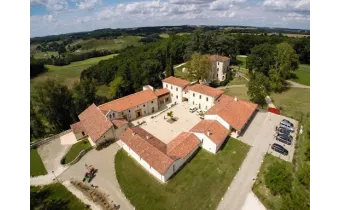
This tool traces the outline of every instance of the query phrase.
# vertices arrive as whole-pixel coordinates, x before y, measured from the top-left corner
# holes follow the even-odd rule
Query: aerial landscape
[[[255,0],[205,0],[129,1],[79,0],[43,1],[31,0],[30,53],[30,209],[68,209],[72,210],[93,209],[113,210],[152,209],[163,210],[178,209],[259,210],[299,210],[310,209],[310,19],[310,0]]]

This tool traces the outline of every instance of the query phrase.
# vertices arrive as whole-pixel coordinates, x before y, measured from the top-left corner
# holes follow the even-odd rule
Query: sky
[[[236,25],[266,27],[274,27],[306,29],[310,29],[310,0],[156,0],[60,0],[30,0],[30,37],[60,34],[73,32],[88,31],[104,28],[126,28],[147,26],[202,25]]]

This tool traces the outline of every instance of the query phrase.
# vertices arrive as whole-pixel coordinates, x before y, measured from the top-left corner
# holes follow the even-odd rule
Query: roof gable
[[[188,91],[192,91],[196,92],[213,97],[216,99],[217,98],[223,94],[224,92],[221,90],[204,85],[200,84],[196,84],[192,86],[190,86],[185,90]]]
[[[184,87],[190,84],[190,82],[186,80],[181,79],[176,77],[175,77],[172,76],[168,77],[162,80],[163,82],[174,85],[181,87]]]
[[[200,140],[193,134],[188,132],[183,132],[180,134],[168,143],[167,148],[167,154],[173,159],[183,158],[185,157],[191,152],[200,144]]]
[[[190,131],[190,132],[203,133],[217,145],[220,145],[225,139],[229,134],[231,132],[216,120],[201,120],[200,122],[193,127]]]

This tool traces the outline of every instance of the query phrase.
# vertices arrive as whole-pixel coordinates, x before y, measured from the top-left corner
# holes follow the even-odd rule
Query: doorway
[[[138,118],[142,116],[142,110],[140,109],[135,111],[137,119]]]

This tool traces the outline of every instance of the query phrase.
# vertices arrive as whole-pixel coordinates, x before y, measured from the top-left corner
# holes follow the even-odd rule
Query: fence
[[[71,129],[64,131],[58,134],[48,137],[44,139],[35,141],[30,144],[30,146],[31,148],[40,146],[49,142],[56,138],[60,138],[59,137],[71,132]]]
[[[275,108],[269,107],[268,108],[268,112],[269,112],[280,115],[280,110]]]

